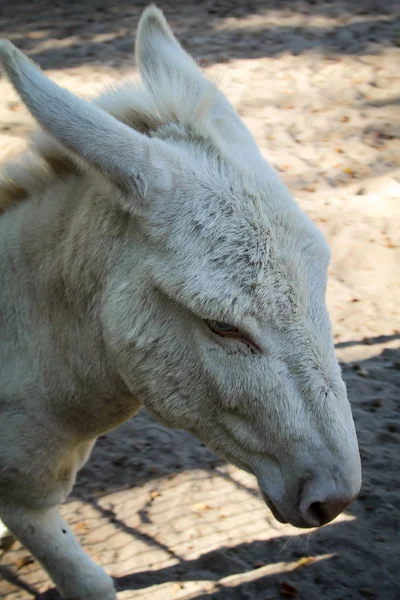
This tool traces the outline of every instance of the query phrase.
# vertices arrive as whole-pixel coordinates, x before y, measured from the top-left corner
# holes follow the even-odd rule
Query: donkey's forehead
[[[325,266],[329,260],[330,251],[325,239],[321,233],[308,217],[299,209],[286,187],[275,173],[269,171],[265,173],[242,171],[220,161],[214,161],[209,173],[200,164],[200,175],[187,182],[188,192],[183,185],[184,195],[183,201],[179,207],[179,222],[183,223],[188,233],[203,246],[203,253],[212,256],[219,263],[228,250],[239,266],[247,266],[249,271],[258,279],[268,266],[270,271],[279,264],[288,263],[291,271],[299,258],[306,262],[315,260]]]
[[[164,241],[176,259],[174,263],[175,296],[199,313],[242,317],[244,313],[264,320],[269,317],[280,321],[295,318],[304,308],[309,292],[309,280],[320,274],[320,280],[324,278],[328,253],[326,243],[315,227],[298,208],[279,179],[263,178],[256,174],[252,182],[251,176],[215,163],[209,171],[209,163],[197,164],[198,177],[187,173],[182,175],[178,196],[167,219],[169,224]]]

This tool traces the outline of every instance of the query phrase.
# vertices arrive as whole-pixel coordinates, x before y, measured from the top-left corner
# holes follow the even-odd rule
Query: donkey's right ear
[[[161,140],[151,139],[135,131],[95,105],[74,95],[50,80],[30,60],[8,41],[0,41],[0,61],[10,81],[33,116],[43,128],[58,142],[68,149],[83,164],[93,168],[116,186],[124,199],[124,206],[130,205],[132,212],[143,207],[153,194],[168,192],[168,184],[172,186],[171,174],[177,151]]]
[[[179,43],[172,32],[162,12],[153,5],[144,11],[139,22],[135,46],[136,57],[140,73],[146,85],[156,97],[168,97],[170,104],[175,107],[177,118],[187,115],[190,123],[196,123],[197,116],[191,108],[201,98],[209,98],[205,104],[199,103],[199,107],[205,106],[208,111],[207,119],[213,134],[219,139],[219,146],[223,148],[225,154],[230,155],[242,166],[246,164],[252,169],[259,160],[264,163],[253,137],[223,93],[217,90],[216,85],[204,75],[195,62]]]
[[[186,81],[190,80],[193,85],[210,87],[211,83],[203,75],[190,55],[184,50],[175,37],[162,12],[155,6],[151,4],[143,13],[140,19],[136,36],[135,53],[140,73],[144,81],[150,88],[161,79],[167,78],[172,81],[178,78]]]

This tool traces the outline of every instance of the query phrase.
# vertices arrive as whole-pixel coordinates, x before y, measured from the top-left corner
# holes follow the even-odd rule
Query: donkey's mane
[[[172,128],[171,137],[175,137],[178,130],[180,137],[194,135],[201,139],[210,140],[210,131],[208,125],[208,118],[210,110],[215,101],[218,91],[213,82],[199,77],[193,80],[189,86],[186,79],[164,77],[158,73],[157,81],[152,79],[147,87],[132,82],[106,89],[103,93],[91,101],[120,121],[139,132],[149,136],[169,137],[168,131]],[[80,165],[69,152],[44,131],[38,130],[31,135],[27,151],[3,166],[0,172],[0,213],[20,202],[28,199],[39,192],[43,192],[61,179],[81,172]]]

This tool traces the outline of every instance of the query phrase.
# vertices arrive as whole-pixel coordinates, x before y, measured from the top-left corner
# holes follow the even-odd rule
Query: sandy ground
[[[328,296],[337,350],[353,407],[363,461],[364,483],[359,499],[331,525],[308,533],[277,524],[259,498],[253,478],[220,461],[186,433],[164,429],[144,413],[100,439],[63,511],[89,554],[117,579],[118,599],[167,600],[262,600],[293,597],[305,600],[400,599],[400,320],[399,315],[400,259],[400,79],[400,26],[397,2],[367,0],[251,2],[190,2],[161,3],[178,37],[208,71],[219,76],[223,88],[299,202],[326,234],[333,251]],[[130,1],[2,1],[0,7],[0,31],[32,56],[58,82],[81,94],[94,94],[106,84],[136,74],[132,56],[133,32],[144,3]],[[0,562],[0,597],[6,600],[53,599],[60,598],[39,565],[17,544]],[[3,159],[21,149],[33,123],[3,78],[0,82],[0,154]]]

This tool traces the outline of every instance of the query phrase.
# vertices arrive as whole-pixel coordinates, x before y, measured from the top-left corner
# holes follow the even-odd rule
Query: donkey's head
[[[110,189],[132,223],[119,270],[111,279],[112,294],[103,315],[121,376],[152,414],[166,425],[188,429],[224,458],[256,475],[261,492],[277,518],[304,528],[324,524],[336,517],[359,492],[361,476],[358,448],[350,407],[335,355],[325,297],[329,250],[323,236],[295,204],[271,167],[264,161],[251,136],[225,97],[207,80],[174,38],[162,14],[153,7],[146,10],[139,25],[136,52],[144,87],[140,93],[144,124],[141,134],[94,105],[77,98],[52,83],[8,42],[2,44],[1,58],[9,77],[38,122],[79,160],[110,182]]]

